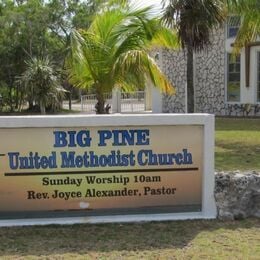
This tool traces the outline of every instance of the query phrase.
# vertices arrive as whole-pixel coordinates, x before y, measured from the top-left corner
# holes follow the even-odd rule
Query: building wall
[[[256,92],[254,85],[247,89],[245,86],[245,60],[244,49],[241,53],[241,102],[231,103],[226,102],[226,51],[231,52],[232,48],[231,45],[234,39],[226,39],[225,32],[225,28],[223,27],[213,32],[212,37],[212,45],[202,52],[194,54],[194,74],[195,96],[195,111],[199,113],[214,113],[215,115],[230,116],[260,116],[260,104],[255,101]],[[163,50],[161,53],[161,67],[171,81],[176,87],[176,95],[174,96],[163,95],[163,112],[170,113],[181,113],[185,112],[186,96],[185,98],[186,74],[186,54],[182,51],[175,51]],[[251,67],[255,67],[254,62]]]
[[[160,50],[160,64],[161,68],[171,82],[175,87],[176,92],[175,95],[170,96],[163,94],[163,105],[162,110],[166,113],[185,113],[185,107],[186,101],[185,97],[186,75],[186,54],[182,51],[178,51]]]
[[[194,75],[195,97],[195,112],[213,113],[217,115],[225,115],[226,111],[225,104],[225,46],[224,29],[219,29],[221,30],[213,32],[212,40],[212,44],[205,50],[201,52],[194,55]]]

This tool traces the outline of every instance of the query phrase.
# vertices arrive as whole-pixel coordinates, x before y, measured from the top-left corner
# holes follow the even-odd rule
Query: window
[[[240,55],[235,57],[234,57],[229,53],[228,52],[227,59],[227,101],[230,102],[239,102],[240,100]]]
[[[229,38],[236,37],[237,33],[239,29],[240,23],[240,17],[238,16],[231,16],[228,18],[227,29],[227,37]]]
[[[257,55],[257,93],[256,98],[257,96],[257,102],[260,102],[260,52],[258,52]]]

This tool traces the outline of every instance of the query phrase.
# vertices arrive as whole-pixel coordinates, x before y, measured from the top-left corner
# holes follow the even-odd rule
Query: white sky
[[[161,8],[161,0],[132,0],[133,3],[141,6],[154,6],[154,9],[159,12]]]

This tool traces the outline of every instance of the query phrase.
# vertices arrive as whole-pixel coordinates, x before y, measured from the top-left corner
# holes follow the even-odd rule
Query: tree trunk
[[[9,100],[10,112],[13,112],[14,111],[13,104],[13,94],[12,96],[13,88],[11,87],[9,87]]]
[[[29,100],[28,103],[29,104],[28,109],[29,111],[33,111],[34,104],[32,100]]]
[[[191,46],[187,46],[187,99],[188,113],[194,113],[194,90],[193,73],[193,49]]]
[[[71,112],[72,108],[72,94],[73,93],[69,92],[69,109]]]
[[[19,94],[19,89],[18,84],[15,89],[15,109],[18,109],[19,107],[20,100],[19,97],[21,98]]]
[[[40,110],[42,115],[45,115],[46,113],[46,109],[44,104],[41,100],[40,102]]]
[[[97,104],[95,105],[96,113],[97,114],[106,114],[105,108],[104,105],[105,107],[105,102],[103,93],[101,89],[101,86],[97,86],[96,89]]]
[[[104,94],[102,90],[102,86],[98,85],[97,87],[96,85],[96,89],[97,101],[98,101],[96,105],[95,104],[96,114],[109,114],[109,109],[105,108],[105,101]]]
[[[22,92],[20,92],[20,97],[18,107],[18,111],[21,112],[23,103],[24,103],[24,93]]]
[[[73,91],[72,87],[68,81],[69,80],[64,80],[63,83],[64,90],[65,88],[68,92],[69,104],[69,110],[72,110],[72,91]],[[65,65],[63,63],[63,69]]]

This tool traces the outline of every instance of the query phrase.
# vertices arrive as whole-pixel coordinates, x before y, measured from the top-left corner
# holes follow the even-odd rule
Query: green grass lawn
[[[232,170],[239,170],[243,171],[254,170],[260,171],[260,119],[255,119],[217,118],[216,121],[215,148],[215,166],[216,170],[223,170],[227,171]]]
[[[191,259],[260,259],[260,219],[248,219],[246,220],[228,222],[199,220],[187,221],[141,223],[129,224],[84,225],[62,226],[4,228],[0,228],[0,259],[84,259]]]

